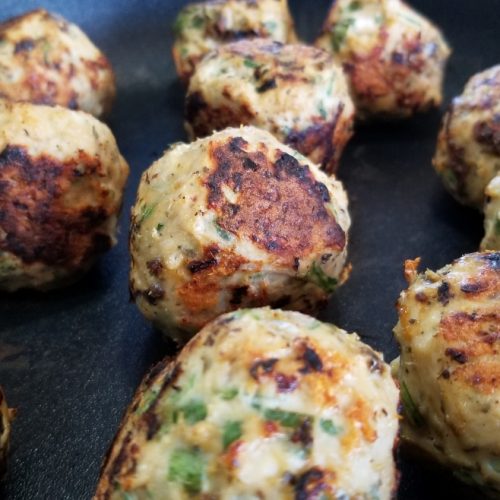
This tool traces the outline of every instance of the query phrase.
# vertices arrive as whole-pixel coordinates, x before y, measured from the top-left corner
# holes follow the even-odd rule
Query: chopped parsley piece
[[[271,421],[275,421],[279,422],[282,426],[287,427],[297,427],[306,417],[303,415],[298,413],[285,411],[278,409],[266,409],[264,412],[264,416],[266,420]]]
[[[206,404],[201,400],[197,399],[193,399],[185,404],[180,409],[184,417],[185,422],[189,424],[189,425],[193,425],[198,422],[203,420],[207,417],[207,413],[208,413]]]
[[[169,481],[173,481],[179,483],[190,493],[198,493],[201,491],[203,470],[203,463],[201,453],[196,449],[179,449],[174,450],[170,458],[168,477]]]
[[[237,388],[233,387],[231,388],[227,388],[222,390],[221,393],[221,398],[228,401],[233,399],[237,396],[239,391]]]
[[[334,291],[338,284],[338,279],[327,276],[323,270],[315,262],[310,270],[308,274],[309,280],[314,283],[325,291],[329,293]]]
[[[157,204],[156,203],[151,205],[145,204],[143,205],[141,209],[141,213],[139,221],[139,223],[141,223],[151,216]]]
[[[241,437],[242,433],[242,425],[241,421],[229,421],[224,424],[222,435],[222,444],[225,451],[232,443],[236,441]]]
[[[184,11],[179,14],[176,19],[173,26],[173,30],[175,35],[178,36],[182,34],[182,33],[185,29],[187,24],[188,16],[186,12]]]
[[[194,16],[191,23],[192,27],[198,29],[204,26],[205,22],[204,18],[201,16],[197,15],[195,16]]]
[[[251,68],[256,68],[260,65],[251,59],[245,58],[244,63],[245,66]]]
[[[341,431],[341,429],[334,424],[332,420],[328,419],[321,419],[320,422],[320,426],[323,431],[328,434],[334,436],[338,435]]]
[[[159,389],[154,388],[145,393],[143,400],[135,412],[136,414],[141,415],[147,412],[157,398],[159,393]]]
[[[352,18],[347,18],[339,21],[333,28],[331,35],[331,43],[333,48],[336,52],[340,51],[341,47],[345,40],[348,31],[350,27],[354,22]]]
[[[231,235],[221,227],[217,221],[215,223],[214,222],[215,228],[218,234],[223,240],[227,241],[231,240]]]
[[[159,223],[158,225],[157,223],[156,230],[157,232],[161,232],[162,230],[165,226],[163,223]]]
[[[324,102],[322,101],[321,101],[318,106],[318,111],[320,115],[323,119],[326,119],[328,115],[327,116],[327,112],[324,106]]]
[[[421,427],[425,423],[424,419],[421,414],[410,393],[406,384],[403,381],[401,384],[401,396],[405,413],[409,419],[412,425],[416,427]]]

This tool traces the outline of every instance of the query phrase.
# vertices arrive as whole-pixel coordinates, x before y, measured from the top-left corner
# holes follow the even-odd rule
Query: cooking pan
[[[0,383],[5,387],[9,403],[19,411],[14,425],[8,475],[0,487],[0,496],[9,499],[89,499],[94,491],[101,461],[138,383],[151,365],[174,350],[141,316],[128,297],[128,220],[141,172],[155,160],[170,143],[186,139],[182,123],[183,89],[176,77],[170,51],[172,43],[171,25],[178,10],[188,2],[179,0],[43,0],[1,0],[0,16],[1,20],[41,6],[79,24],[90,37],[109,56],[117,74],[118,98],[108,122],[131,169],[120,226],[119,244],[78,283],[64,290],[45,293],[0,294]],[[391,331],[397,320],[394,304],[404,285],[402,266],[405,259],[421,256],[423,266],[437,269],[463,254],[477,250],[482,234],[481,214],[458,205],[445,192],[430,165],[443,108],[403,122],[359,126],[341,162],[339,175],[349,191],[353,221],[350,254],[353,270],[350,280],[336,294],[321,317],[359,335],[391,360],[399,353]],[[411,4],[441,26],[454,50],[447,72],[445,104],[460,91],[470,75],[499,62],[500,0],[413,0]],[[481,498],[447,472],[400,452],[401,481],[399,499]],[[328,10],[328,0],[290,0],[300,35],[310,41],[317,34]]]

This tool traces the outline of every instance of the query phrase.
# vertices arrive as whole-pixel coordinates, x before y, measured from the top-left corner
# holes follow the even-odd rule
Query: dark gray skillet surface
[[[14,426],[8,478],[0,489],[0,496],[9,499],[88,499],[93,494],[101,461],[135,388],[150,366],[172,350],[128,302],[127,276],[128,270],[127,236],[130,207],[133,202],[140,174],[170,143],[185,139],[182,123],[183,90],[177,81],[170,53],[172,41],[170,27],[177,11],[187,2],[176,0],[41,0],[0,0],[0,19],[4,19],[41,5],[79,24],[109,56],[117,73],[118,98],[109,123],[131,168],[122,219],[119,244],[78,284],[55,293],[0,295],[0,381],[6,391],[10,405],[18,408],[19,414]],[[441,114],[434,112],[403,123],[360,127],[341,162],[340,176],[349,191],[353,224],[350,257],[354,267],[350,281],[340,289],[322,317],[350,331],[355,331],[392,361],[398,351],[391,332],[396,320],[394,304],[403,286],[402,267],[403,260],[422,255],[423,265],[436,269],[465,253],[476,250],[482,234],[482,220],[479,214],[459,206],[444,192],[430,165]],[[412,4],[441,25],[454,50],[447,76],[446,103],[461,90],[469,75],[499,62],[500,0],[413,0]],[[401,459],[402,476],[399,499],[415,499],[473,498],[474,494],[445,473],[405,457]],[[300,33],[310,40],[318,31],[327,11],[328,0],[290,0]]]

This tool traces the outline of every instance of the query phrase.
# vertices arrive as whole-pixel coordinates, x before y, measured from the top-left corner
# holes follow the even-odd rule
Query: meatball
[[[287,45],[263,39],[241,41],[225,45],[206,56],[196,69],[189,86],[185,111],[187,131],[191,137],[207,135],[218,129],[241,124],[250,124],[269,131],[281,141],[290,145],[316,163],[331,171],[335,168],[345,145],[351,136],[354,117],[354,108],[342,69],[326,51],[303,45]]]
[[[485,219],[485,236],[481,244],[481,250],[500,250],[500,174],[491,181],[486,190]]]
[[[117,219],[122,200],[123,190],[128,174],[128,165],[119,153],[114,137],[108,127],[86,113],[65,108],[4,101],[0,100],[0,289],[11,291],[21,288],[49,288],[63,284],[91,266],[98,255],[114,245]]]
[[[222,313],[239,308],[268,305],[307,312],[316,310],[348,273],[344,271],[350,222],[346,194],[340,182],[327,176],[303,156],[277,141],[270,133],[251,127],[228,129],[191,144],[177,144],[143,174],[132,216],[130,249],[132,258],[130,281],[131,294],[146,317],[179,342],[183,342],[208,322]]]
[[[287,0],[211,0],[203,2],[191,4],[185,7],[179,14],[174,25],[175,41],[173,48],[173,55],[178,75],[187,84],[196,66],[205,54],[225,43],[242,39],[259,37],[268,38],[281,42],[295,41],[296,37],[292,18],[289,11]]]
[[[404,407],[403,438],[438,461],[453,468],[459,476],[490,489],[498,496],[500,492],[500,354],[500,253],[486,252],[467,255],[436,272],[427,271],[423,274],[417,274],[418,261],[407,261],[406,272],[410,286],[401,296],[399,302],[399,323],[394,330],[401,347],[401,354],[398,373]]]
[[[442,85],[445,65],[450,51],[440,31],[427,19],[399,0],[336,0],[331,9],[322,33],[315,44],[332,52],[337,60],[343,64],[348,76],[359,117],[364,119],[376,117],[395,118],[404,118],[440,104],[442,99]]]
[[[42,9],[39,9],[0,24],[0,97],[49,105],[60,105],[74,109],[81,109],[99,117],[110,111],[115,94],[115,80],[111,65],[102,53],[77,26]]]
[[[4,394],[0,386],[0,481],[5,473],[6,467],[7,454],[9,447],[10,432],[10,428],[11,412],[8,407],[6,401]]]
[[[448,190],[459,202],[479,209],[483,208],[486,186],[500,171],[500,65],[473,76],[466,85],[462,95],[454,99],[444,120],[438,139],[437,149],[434,160],[434,166]]]
[[[166,498],[265,498],[269,499],[308,498],[369,498],[390,499],[397,485],[393,452],[398,430],[398,390],[382,357],[354,335],[301,314],[264,308],[238,311],[223,316],[208,325],[185,347],[174,361],[160,363],[143,382],[127,414],[103,467],[95,499],[120,499],[128,493],[155,499]]]

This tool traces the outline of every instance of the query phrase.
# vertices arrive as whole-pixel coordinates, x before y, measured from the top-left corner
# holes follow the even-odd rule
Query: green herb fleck
[[[168,475],[168,480],[180,483],[189,493],[198,493],[201,491],[203,470],[203,463],[201,453],[196,449],[178,449],[173,451],[170,459]]]
[[[193,17],[191,24],[193,28],[198,29],[199,29],[204,26],[205,22],[205,19],[201,16],[197,15]]]
[[[157,232],[161,232],[162,230],[165,226],[163,223],[159,223],[158,225],[157,223],[156,230]]]
[[[221,390],[221,398],[224,400],[228,401],[233,399],[238,395],[239,391],[237,388],[233,387]]]
[[[331,43],[333,48],[336,52],[340,51],[341,47],[345,40],[348,31],[350,27],[354,22],[352,18],[347,18],[339,21],[333,28],[331,35]]]
[[[356,0],[355,0],[351,2],[348,8],[349,11],[353,12],[359,10],[361,7],[362,6],[360,1]]]
[[[328,115],[327,116],[327,112],[325,108],[324,103],[325,102],[321,101],[318,106],[318,111],[320,115],[323,119],[326,119]]]
[[[252,68],[256,68],[260,65],[251,59],[247,58],[244,59],[244,65],[247,67]]]
[[[219,224],[217,221],[213,223],[218,234],[222,239],[226,241],[230,241],[231,240],[231,236],[229,232],[225,231]]]
[[[141,415],[147,412],[157,398],[159,393],[159,389],[154,388],[150,390],[145,394],[141,403],[138,407],[135,413],[139,415]]]
[[[271,34],[276,30],[278,25],[277,24],[275,21],[269,21],[263,23],[265,27],[269,34]]]
[[[144,204],[141,209],[141,213],[139,221],[139,224],[143,222],[151,216],[157,204],[155,203],[156,204],[147,205],[149,204]]]
[[[224,424],[222,433],[222,437],[223,449],[226,450],[230,445],[241,437],[242,433],[242,423],[239,421],[229,421]]]
[[[185,29],[187,25],[188,17],[188,15],[186,11],[181,11],[177,17],[174,23],[173,28],[174,33],[176,36],[180,36]]]
[[[334,291],[338,284],[338,280],[334,278],[327,276],[323,270],[315,262],[310,270],[308,274],[309,280],[311,281],[328,293],[330,293]]]
[[[304,420],[305,416],[301,414],[293,412],[289,412],[278,409],[266,409],[264,412],[264,416],[266,420],[271,421],[277,421],[285,427],[296,427]]]
[[[425,422],[420,412],[411,395],[405,382],[401,382],[401,396],[405,413],[409,419],[412,425],[416,427],[421,427]]]
[[[332,420],[328,419],[321,419],[320,422],[320,426],[323,431],[328,434],[334,436],[338,435],[340,433],[341,429],[334,424]]]
[[[198,399],[194,399],[184,404],[180,409],[184,417],[185,422],[189,425],[193,425],[198,422],[204,420],[207,416],[208,411],[206,404],[202,400]]]

